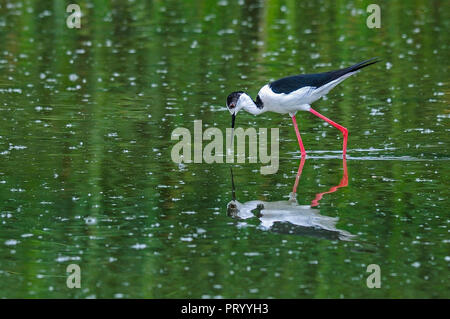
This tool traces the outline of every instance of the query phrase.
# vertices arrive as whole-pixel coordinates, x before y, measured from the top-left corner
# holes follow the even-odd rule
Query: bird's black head
[[[238,107],[238,102],[242,94],[244,94],[244,92],[242,91],[235,91],[237,92],[232,92],[227,98],[227,107],[230,112],[232,116],[232,123],[231,127],[234,129],[236,115],[242,106],[240,107]]]
[[[227,107],[232,114],[235,113],[235,109],[237,105],[238,101],[240,97],[244,92],[242,91],[235,91],[237,92],[233,92],[227,96]]]

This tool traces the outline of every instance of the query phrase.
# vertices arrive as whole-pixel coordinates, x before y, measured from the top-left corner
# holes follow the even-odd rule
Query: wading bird
[[[233,92],[227,97],[227,107],[232,115],[232,129],[234,129],[236,115],[242,109],[254,115],[258,115],[269,111],[284,114],[289,113],[294,125],[302,157],[306,156],[306,153],[297,124],[295,115],[297,111],[308,111],[332,125],[342,132],[343,136],[343,156],[346,157],[348,130],[341,125],[329,119],[318,112],[311,108],[311,104],[325,95],[333,88],[343,81],[363,68],[380,61],[375,58],[373,58],[343,69],[321,73],[290,76],[277,80],[266,85],[261,88],[257,96],[255,101],[246,93],[241,91]]]

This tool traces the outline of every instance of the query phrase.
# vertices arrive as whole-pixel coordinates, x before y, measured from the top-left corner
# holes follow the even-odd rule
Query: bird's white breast
[[[268,84],[261,88],[258,94],[263,102],[265,108],[269,111],[284,114],[299,111],[309,111],[310,107],[309,104],[312,103],[311,98],[314,88],[312,87],[304,87],[292,92],[288,94],[283,93],[279,94],[273,92]]]

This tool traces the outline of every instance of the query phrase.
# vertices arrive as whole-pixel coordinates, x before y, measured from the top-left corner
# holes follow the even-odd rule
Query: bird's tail
[[[341,70],[343,76],[344,74],[357,71],[363,68],[381,61],[379,58],[375,57],[361,62],[346,68],[342,69]]]
[[[322,74],[326,74],[328,78],[328,82],[315,90],[314,93],[317,96],[321,97],[329,92],[333,88],[343,81],[357,72],[361,69],[368,66],[376,63],[380,61],[378,58],[373,58],[356,64],[349,67],[337,70],[324,73]]]

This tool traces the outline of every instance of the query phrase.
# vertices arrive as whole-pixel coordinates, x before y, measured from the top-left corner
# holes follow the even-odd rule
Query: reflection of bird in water
[[[314,208],[325,194],[334,192],[339,188],[348,186],[348,178],[346,160],[343,160],[343,177],[339,185],[332,187],[329,191],[317,194],[311,205],[299,205],[296,198],[296,191],[305,161],[305,157],[302,157],[296,177],[295,183],[291,194],[289,200],[284,201],[268,202],[257,200],[241,203],[236,200],[234,181],[233,175],[231,170],[232,184],[232,200],[227,207],[227,212],[230,217],[237,219],[247,219],[257,217],[260,221],[260,225],[263,229],[278,233],[302,235],[323,238],[331,240],[350,240],[355,236],[344,230],[337,229],[336,225],[338,218],[321,215],[319,210]]]

